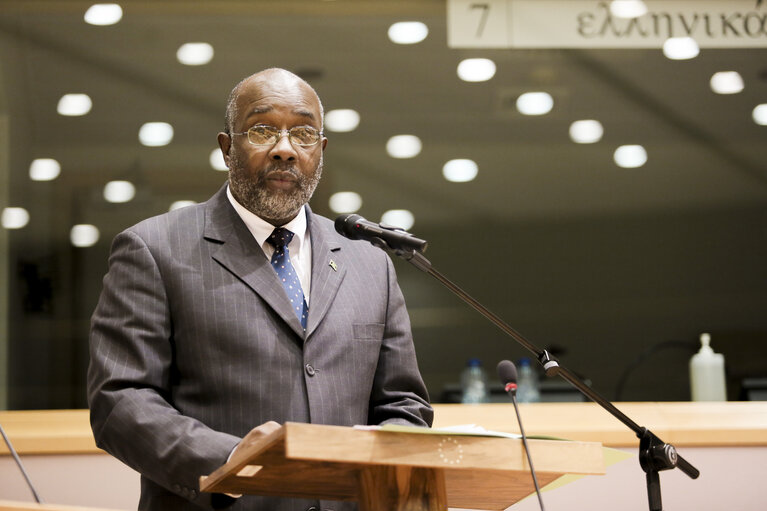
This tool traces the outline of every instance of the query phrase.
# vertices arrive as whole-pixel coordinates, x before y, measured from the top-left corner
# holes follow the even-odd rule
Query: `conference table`
[[[649,428],[664,441],[672,443],[683,456],[701,471],[700,479],[692,480],[677,470],[661,472],[664,509],[716,509],[763,510],[767,504],[767,426],[767,401],[750,402],[663,402],[617,403],[618,408],[641,425]],[[37,411],[1,411],[0,421],[20,455],[39,492],[48,503],[108,509],[135,509],[139,487],[137,474],[96,447],[90,430],[87,410],[41,410]],[[594,403],[532,403],[519,405],[526,433],[596,443],[630,454],[624,460],[609,466],[605,476],[589,476],[543,494],[547,509],[579,510],[617,508],[630,511],[648,509],[644,476],[636,458],[638,441],[632,432]],[[435,404],[435,428],[475,423],[488,430],[515,433],[519,431],[511,404],[483,404],[477,405]],[[30,502],[32,497],[4,444],[0,444],[0,500]],[[522,501],[509,508],[514,511],[539,509],[535,498]]]

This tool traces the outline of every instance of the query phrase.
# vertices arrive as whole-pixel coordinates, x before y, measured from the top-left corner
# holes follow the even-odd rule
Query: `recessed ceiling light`
[[[136,190],[134,185],[128,181],[118,180],[116,181],[111,181],[106,184],[103,191],[103,196],[108,202],[115,203],[123,203],[128,202],[134,198]]]
[[[348,191],[334,193],[329,200],[329,205],[332,211],[336,213],[353,213],[359,210],[362,205],[362,199],[359,193]]]
[[[49,181],[55,179],[60,175],[61,167],[57,160],[48,158],[40,158],[32,161],[30,165],[29,172],[30,179],[34,181]]]
[[[100,235],[99,229],[95,226],[90,224],[77,224],[70,229],[70,240],[73,246],[78,247],[89,247],[94,245],[98,242]]]
[[[214,170],[221,171],[227,171],[228,168],[224,159],[223,154],[220,148],[215,148],[210,154],[209,158],[209,162],[211,166]]]
[[[150,122],[143,124],[139,131],[139,140],[143,145],[153,147],[168,145],[172,140],[174,132],[173,128],[170,124],[163,122]]]
[[[699,46],[693,38],[689,37],[673,37],[666,40],[663,45],[663,52],[666,57],[673,60],[682,60],[691,59],[699,55],[700,51]]]
[[[451,182],[469,182],[476,178],[478,171],[478,166],[473,160],[467,159],[454,159],[447,162],[443,167],[443,175],[445,179]]]
[[[744,83],[740,74],[735,71],[724,71],[715,73],[710,80],[710,86],[715,93],[722,94],[733,94],[741,92],[744,88]]]
[[[381,218],[381,223],[382,223],[408,230],[414,225],[414,215],[409,210],[401,209],[392,209],[394,210],[389,210],[384,213]]]
[[[102,4],[94,4],[87,10],[84,16],[84,20],[89,24],[103,26],[115,24],[121,20],[123,13],[122,9],[119,4],[113,3],[104,3]]]
[[[470,58],[460,62],[457,69],[457,73],[460,79],[470,82],[480,82],[489,80],[496,74],[496,65],[492,60],[484,58]]]
[[[586,144],[598,142],[603,137],[603,126],[598,120],[579,120],[572,123],[569,129],[569,134],[572,141],[576,143]]]
[[[756,106],[752,112],[752,116],[755,123],[763,126],[767,126],[767,102]]]
[[[549,113],[553,107],[554,102],[552,96],[545,92],[528,92],[519,96],[516,102],[516,106],[519,112],[525,115],[543,115]]]
[[[19,207],[5,207],[0,216],[0,221],[5,229],[19,229],[24,227],[28,224],[30,217],[28,212],[26,209]]]
[[[392,42],[399,44],[415,44],[424,40],[428,35],[428,28],[423,22],[398,22],[391,25],[388,30],[388,36]]]
[[[415,157],[421,152],[422,146],[421,140],[417,136],[411,135],[397,135],[392,137],[387,141],[386,148],[388,154],[392,157],[402,159]]]
[[[618,147],[614,153],[614,160],[617,165],[623,168],[637,168],[643,166],[647,160],[647,153],[644,147],[640,145],[625,145]]]
[[[615,16],[621,18],[636,18],[642,16],[648,12],[648,9],[645,3],[641,0],[613,0],[610,4],[610,12]]]
[[[196,204],[196,202],[191,200],[179,200],[172,203],[169,208],[169,212],[174,210],[179,209]]]
[[[186,65],[194,66],[207,64],[211,61],[214,55],[214,49],[209,43],[203,42],[192,42],[181,45],[179,48],[176,55],[179,62]]]
[[[92,109],[92,103],[91,99],[87,94],[77,93],[65,94],[60,99],[57,106],[57,111],[60,115],[67,116],[81,116],[86,114]]]
[[[360,122],[360,116],[358,112],[352,109],[336,109],[326,112],[324,120],[324,128],[333,132],[350,132],[356,129]]]

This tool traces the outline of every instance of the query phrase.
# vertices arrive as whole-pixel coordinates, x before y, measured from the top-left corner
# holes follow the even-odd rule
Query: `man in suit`
[[[198,479],[226,462],[240,444],[262,433],[256,426],[274,420],[343,425],[395,423],[430,426],[433,414],[418,370],[406,307],[389,256],[366,243],[350,241],[335,234],[331,220],[313,214],[307,204],[319,180],[326,140],[322,132],[322,106],[314,90],[298,77],[282,69],[268,69],[245,79],[233,89],[227,108],[226,130],[217,136],[229,170],[229,181],[209,201],[146,220],[120,233],[114,240],[102,294],[92,319],[88,384],[92,427],[98,445],[141,473],[140,509],[158,511],[210,509],[231,505],[233,510],[339,510],[355,508],[350,503],[244,496],[237,499],[198,492]]]

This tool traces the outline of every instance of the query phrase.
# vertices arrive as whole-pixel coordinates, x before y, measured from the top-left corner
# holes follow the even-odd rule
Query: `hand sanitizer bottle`
[[[715,353],[709,344],[711,339],[709,333],[700,334],[701,347],[699,352],[692,356],[689,363],[691,392],[693,401],[726,401],[726,386],[723,354]]]

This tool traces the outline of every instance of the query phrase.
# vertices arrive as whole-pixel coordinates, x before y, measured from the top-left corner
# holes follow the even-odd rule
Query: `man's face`
[[[219,142],[229,169],[229,183],[233,196],[250,211],[276,226],[282,225],[293,219],[302,206],[309,201],[321,177],[324,147],[328,141],[323,137],[317,144],[310,146],[294,145],[284,133],[275,144],[268,146],[258,146],[250,144],[246,135],[228,135],[220,133]],[[278,73],[254,78],[243,84],[238,95],[236,114],[232,121],[232,132],[241,133],[256,125],[267,125],[282,129],[288,129],[298,126],[311,126],[319,131],[321,127],[320,108],[318,100],[312,90],[293,78]]]

